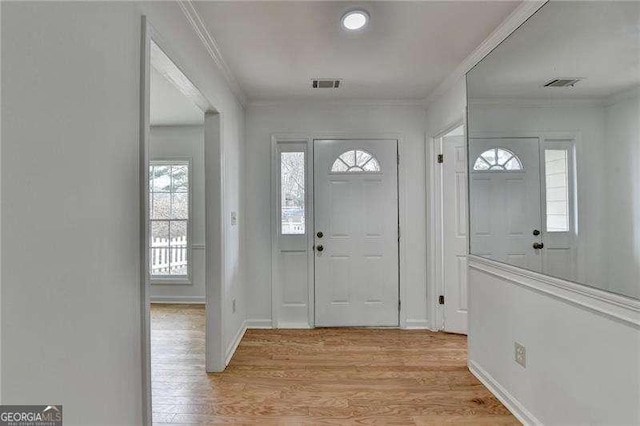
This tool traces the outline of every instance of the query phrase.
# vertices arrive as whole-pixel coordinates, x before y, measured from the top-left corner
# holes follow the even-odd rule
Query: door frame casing
[[[141,320],[142,408],[142,423],[149,426],[152,422],[151,391],[150,293],[151,285],[149,266],[149,249],[148,245],[150,233],[149,216],[150,111],[151,43],[155,43],[171,61],[177,70],[185,76],[194,89],[188,97],[203,111],[205,132],[205,170],[209,164],[215,163],[212,169],[217,173],[205,173],[205,185],[212,196],[205,199],[206,219],[205,247],[207,247],[205,296],[206,300],[206,371],[221,371],[226,367],[223,340],[224,318],[222,314],[224,290],[224,237],[223,233],[224,203],[223,191],[224,185],[224,155],[221,134],[221,124],[220,115],[213,105],[192,82],[188,75],[176,60],[180,56],[174,54],[169,44],[149,22],[145,14],[141,16],[140,54],[139,129],[139,177],[140,197],[139,202],[140,240],[139,255]]]
[[[295,324],[299,328],[315,328],[315,255],[313,249],[315,239],[313,237],[315,220],[314,216],[313,183],[314,141],[327,139],[336,140],[396,140],[400,161],[398,168],[398,216],[401,233],[398,245],[399,257],[399,290],[398,295],[401,308],[399,312],[399,328],[407,328],[407,316],[405,306],[408,278],[406,272],[406,256],[407,252],[406,239],[402,237],[402,230],[406,230],[407,200],[406,193],[406,173],[403,169],[404,136],[400,133],[335,132],[314,132],[310,133],[276,133],[271,135],[271,230],[272,250],[271,261],[272,327],[277,329],[281,325],[291,326],[288,324],[282,324],[278,322],[279,298],[281,288],[277,279],[279,266],[277,261],[278,217],[279,211],[277,203],[279,189],[277,185],[279,168],[277,164],[278,143],[296,142],[307,144],[307,165],[306,178],[308,183],[307,200],[307,223],[311,225],[307,230],[308,302],[307,324]]]

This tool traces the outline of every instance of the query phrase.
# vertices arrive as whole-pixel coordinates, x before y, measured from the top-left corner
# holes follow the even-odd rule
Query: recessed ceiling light
[[[352,10],[343,15],[341,20],[343,28],[350,31],[354,31],[359,30],[365,27],[369,20],[369,16],[367,12],[363,10]]]

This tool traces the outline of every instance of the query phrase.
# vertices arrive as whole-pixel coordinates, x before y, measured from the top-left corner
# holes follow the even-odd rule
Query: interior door
[[[315,322],[316,326],[397,326],[399,321],[398,203],[397,180],[397,140],[314,140],[314,147]]]
[[[444,160],[442,164],[442,192],[443,244],[442,252],[443,278],[445,302],[444,307],[444,327],[446,331],[467,334],[467,255],[468,250],[467,229],[467,169],[465,136],[457,136],[445,136],[442,140],[442,151]]]
[[[537,138],[508,138],[480,139],[472,138],[469,147],[471,184],[473,189],[470,193],[471,225],[471,253],[539,272],[542,270],[542,254],[540,248],[535,248],[533,244],[541,242],[540,173],[539,156],[539,144]]]

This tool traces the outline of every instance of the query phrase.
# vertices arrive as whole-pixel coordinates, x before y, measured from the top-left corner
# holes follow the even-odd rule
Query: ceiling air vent
[[[312,82],[312,88],[317,89],[337,88],[341,87],[342,83],[342,80],[338,79],[323,79],[317,78],[319,79],[313,79]]]
[[[584,79],[582,78],[557,78],[549,81],[544,84],[544,87],[574,87],[576,83]]]

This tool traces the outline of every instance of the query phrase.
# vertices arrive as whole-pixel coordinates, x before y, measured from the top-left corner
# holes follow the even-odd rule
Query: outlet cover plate
[[[526,368],[526,350],[525,346],[517,342],[514,342],[515,358],[516,363],[520,364],[522,367]]]

